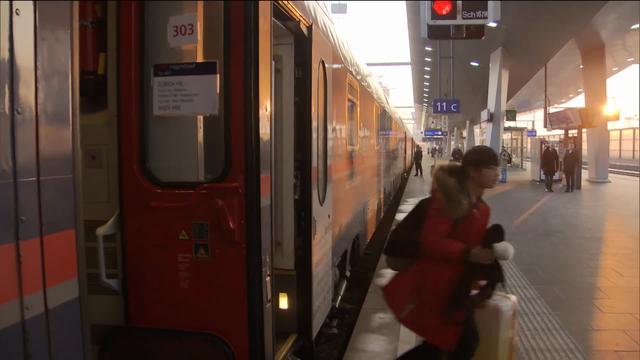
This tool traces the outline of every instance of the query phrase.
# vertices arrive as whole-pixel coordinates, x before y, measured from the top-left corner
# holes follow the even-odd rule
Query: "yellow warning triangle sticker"
[[[184,229],[182,229],[178,237],[179,240],[189,240],[189,237]]]
[[[205,247],[200,247],[198,251],[196,256],[199,258],[203,258],[208,257],[208,255],[204,248]]]

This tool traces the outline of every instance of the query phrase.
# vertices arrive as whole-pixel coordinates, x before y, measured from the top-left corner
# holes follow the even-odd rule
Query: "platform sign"
[[[527,130],[527,137],[535,137],[537,136],[537,132],[534,128],[534,130]]]
[[[188,115],[196,116],[217,115],[219,110],[219,77],[217,60],[206,62],[197,62],[166,64],[154,64],[153,69],[153,114],[157,116],[165,116]]]
[[[423,134],[428,137],[443,136],[443,131],[439,129],[426,129]]]
[[[460,99],[434,99],[432,104],[433,114],[437,114],[460,113]]]
[[[516,121],[517,110],[505,110],[505,115],[506,121]]]

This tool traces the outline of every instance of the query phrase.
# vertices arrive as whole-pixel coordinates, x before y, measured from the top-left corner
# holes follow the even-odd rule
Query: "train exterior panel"
[[[164,2],[160,3],[90,1],[79,3],[0,2],[0,71],[13,76],[0,78],[4,105],[0,120],[0,194],[2,198],[0,226],[0,264],[7,264],[0,290],[0,318],[0,347],[3,359],[44,358],[121,358],[141,355],[170,358],[188,354],[205,358],[283,358],[292,351],[303,357],[313,353],[313,342],[349,278],[350,269],[367,244],[411,164],[412,140],[378,85],[339,38],[324,7],[314,2]],[[206,78],[207,111],[186,112],[158,106],[162,88]],[[33,43],[12,41],[20,26],[31,29]]]

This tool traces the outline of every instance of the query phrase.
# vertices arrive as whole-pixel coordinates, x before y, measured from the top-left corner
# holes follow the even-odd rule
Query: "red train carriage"
[[[313,2],[123,2],[89,1],[74,3],[0,2],[0,58],[2,99],[9,99],[0,119],[0,190],[2,218],[0,222],[0,265],[6,267],[0,285],[0,347],[4,359],[101,357],[107,359],[138,358],[283,358],[292,351],[307,359],[313,351],[313,340],[343,290],[351,264],[365,246],[411,162],[413,143],[380,89],[337,36],[323,7]]]

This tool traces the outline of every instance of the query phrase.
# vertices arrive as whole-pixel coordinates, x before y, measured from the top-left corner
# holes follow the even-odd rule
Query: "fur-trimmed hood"
[[[451,164],[441,165],[436,168],[433,175],[432,194],[441,198],[449,215],[455,219],[459,219],[465,216],[471,208],[471,200],[465,182],[465,171],[460,164],[450,163]]]

